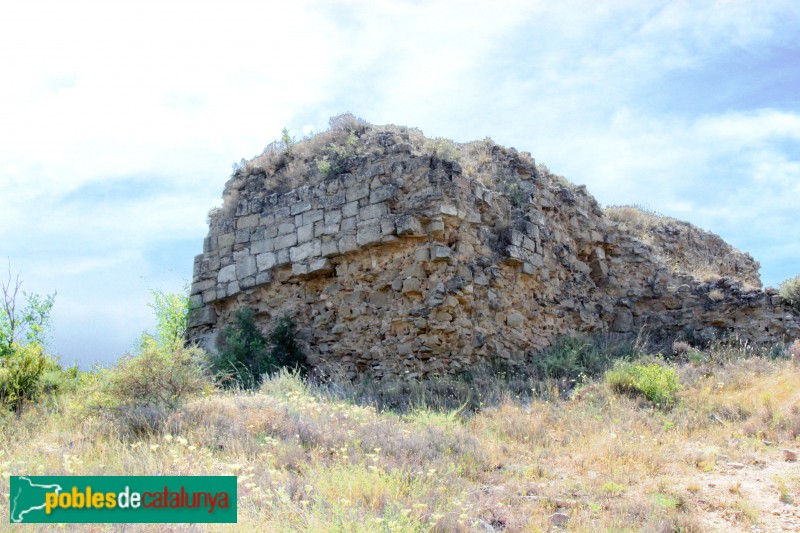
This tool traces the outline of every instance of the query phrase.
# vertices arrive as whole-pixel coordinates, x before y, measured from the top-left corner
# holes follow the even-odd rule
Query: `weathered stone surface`
[[[297,241],[301,243],[309,241],[314,237],[314,224],[306,224],[297,228]]]
[[[380,220],[376,221],[371,221],[367,223],[360,223],[357,230],[356,243],[360,246],[366,246],[380,242],[382,234],[381,229]]]
[[[305,202],[300,202],[293,204],[290,208],[290,214],[294,216],[295,215],[303,213],[310,210],[312,206],[310,202],[304,201]]]
[[[294,263],[304,261],[310,258],[319,256],[321,252],[321,243],[318,239],[313,241],[296,246],[289,249],[290,260]]]
[[[223,283],[234,281],[236,278],[236,265],[228,265],[220,270],[217,278],[218,282]]]
[[[396,230],[398,236],[413,235],[419,235],[423,234],[422,224],[419,222],[418,218],[412,215],[402,215],[396,218]]]
[[[272,269],[277,263],[277,258],[276,254],[271,252],[266,252],[268,253],[259,254],[256,258],[258,270],[262,271]]]
[[[328,241],[321,242],[320,254],[324,257],[331,257],[339,254],[338,246],[338,242],[335,240]]]
[[[374,219],[379,218],[388,212],[386,204],[381,203],[369,205],[360,209],[359,212],[358,217],[361,221]]]
[[[370,187],[368,182],[357,184],[347,189],[346,196],[346,201],[349,202],[356,201],[362,198],[368,197],[370,193]]]
[[[315,209],[317,210],[310,211],[303,214],[303,225],[313,224],[313,223],[324,219],[324,211],[321,209]]]
[[[342,364],[348,373],[368,371],[378,376],[420,376],[457,371],[490,357],[516,361],[543,348],[558,336],[610,331],[635,335],[644,328],[650,337],[666,346],[689,330],[699,342],[734,334],[757,345],[800,338],[800,316],[774,291],[759,291],[758,264],[709,233],[671,219],[632,222],[620,213],[608,215],[582,187],[568,187],[524,155],[501,147],[492,148],[492,164],[466,175],[456,162],[445,162],[426,151],[425,139],[412,129],[369,127],[358,138],[349,167],[336,177],[308,172],[324,154],[310,154],[278,167],[277,173],[236,174],[226,185],[225,195],[239,200],[211,215],[210,232],[193,264],[192,301],[200,308],[190,327],[190,338],[206,343],[230,323],[237,308],[250,305],[263,317],[290,313],[308,336],[303,336],[316,366]],[[701,263],[706,275],[701,280],[674,265]],[[345,147],[349,132],[332,140]],[[508,191],[523,191],[523,201],[511,197]]]
[[[250,255],[249,255],[236,262],[236,277],[241,280],[250,276],[254,276],[256,272],[256,258]]]
[[[449,247],[437,244],[434,244],[432,250],[431,257],[433,261],[446,261],[450,259],[452,255],[452,251]]]
[[[297,243],[297,233],[290,233],[292,234],[283,235],[275,238],[274,245],[275,249],[280,249],[287,248],[293,246]]]
[[[519,327],[523,324],[524,320],[524,316],[517,312],[512,312],[507,316],[506,320],[506,324],[510,327],[515,328]]]

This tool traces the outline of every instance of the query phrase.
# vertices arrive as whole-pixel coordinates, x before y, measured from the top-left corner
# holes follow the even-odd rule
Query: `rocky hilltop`
[[[202,253],[195,258],[191,300],[196,308],[189,337],[213,351],[219,334],[238,307],[251,307],[266,330],[276,317],[288,314],[296,320],[314,366],[342,365],[350,372],[368,372],[375,376],[418,376],[459,371],[481,360],[497,358],[520,362],[561,335],[606,331],[624,333],[649,332],[651,338],[669,340],[682,335],[701,341],[734,334],[755,343],[770,343],[800,337],[800,317],[771,289],[762,292],[757,263],[714,235],[690,225],[630,208],[603,209],[583,186],[575,186],[536,163],[530,154],[496,145],[489,139],[464,144],[425,138],[418,129],[369,125],[348,114],[332,119],[330,130],[298,143],[273,143],[260,156],[239,165],[225,187],[223,207],[210,212],[210,228]]]

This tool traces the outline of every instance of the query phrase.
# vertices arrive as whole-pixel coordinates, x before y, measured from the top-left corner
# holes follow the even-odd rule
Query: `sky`
[[[794,1],[469,1],[376,0],[263,2],[64,1],[9,0],[0,7],[0,273],[19,273],[26,291],[42,294],[56,293],[50,350],[68,362],[109,364],[131,349],[143,330],[153,330],[150,290],[178,292],[191,281],[193,257],[202,251],[209,209],[218,206],[233,163],[256,156],[287,127],[296,137],[326,129],[329,117],[348,111],[374,124],[399,124],[421,128],[426,135],[464,142],[489,136],[498,143],[529,152],[552,171],[588,188],[602,205],[638,204],[714,232],[761,262],[763,282],[773,286],[800,273],[800,11]]]

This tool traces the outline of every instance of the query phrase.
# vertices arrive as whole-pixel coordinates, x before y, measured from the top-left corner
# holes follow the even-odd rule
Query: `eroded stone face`
[[[322,176],[313,159],[293,162],[309,170],[302,186],[287,189],[278,185],[282,175],[253,174],[231,178],[225,195],[239,199],[234,208],[214,219],[202,254],[196,257],[191,300],[199,307],[189,337],[215,350],[210,341],[225,327],[237,307],[251,307],[267,329],[273,318],[288,313],[296,319],[315,365],[340,364],[355,372],[369,372],[377,376],[416,376],[457,371],[486,358],[520,360],[529,352],[543,348],[559,335],[599,331],[634,333],[644,328],[661,336],[674,335],[689,325],[703,335],[725,330],[760,344],[800,337],[799,317],[775,294],[745,289],[728,277],[709,284],[677,272],[659,260],[652,247],[607,218],[595,200],[581,187],[567,187],[535,165],[531,157],[495,146],[490,163],[466,172],[458,163],[439,160],[415,145],[406,133],[371,128],[359,138],[358,165],[336,176]]]

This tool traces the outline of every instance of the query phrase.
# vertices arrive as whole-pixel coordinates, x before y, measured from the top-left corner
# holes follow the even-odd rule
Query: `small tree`
[[[148,304],[154,312],[156,317],[156,336],[159,346],[168,350],[176,350],[184,345],[189,322],[190,302],[187,292],[181,293],[166,293],[156,290],[150,290],[154,299],[153,303]]]
[[[42,395],[43,385],[41,378],[48,366],[58,366],[54,359],[44,354],[44,345],[51,320],[50,316],[56,294],[43,297],[37,294],[22,293],[27,301],[22,308],[18,303],[18,297],[22,283],[18,275],[12,276],[9,261],[7,281],[0,282],[0,368],[0,404],[11,409],[20,417],[27,402],[35,401]]]
[[[0,288],[2,292],[0,304],[0,358],[12,354],[12,345],[16,343],[21,346],[34,343],[44,346],[49,328],[51,324],[51,313],[54,302],[55,294],[43,296],[36,294],[23,292],[26,302],[25,306],[20,308],[18,298],[22,282],[19,278],[19,274],[12,276],[9,262],[7,281],[0,283]]]
[[[293,148],[295,143],[295,139],[291,136],[287,127],[284,127],[281,133],[281,142],[284,147],[286,155],[291,156]]]

